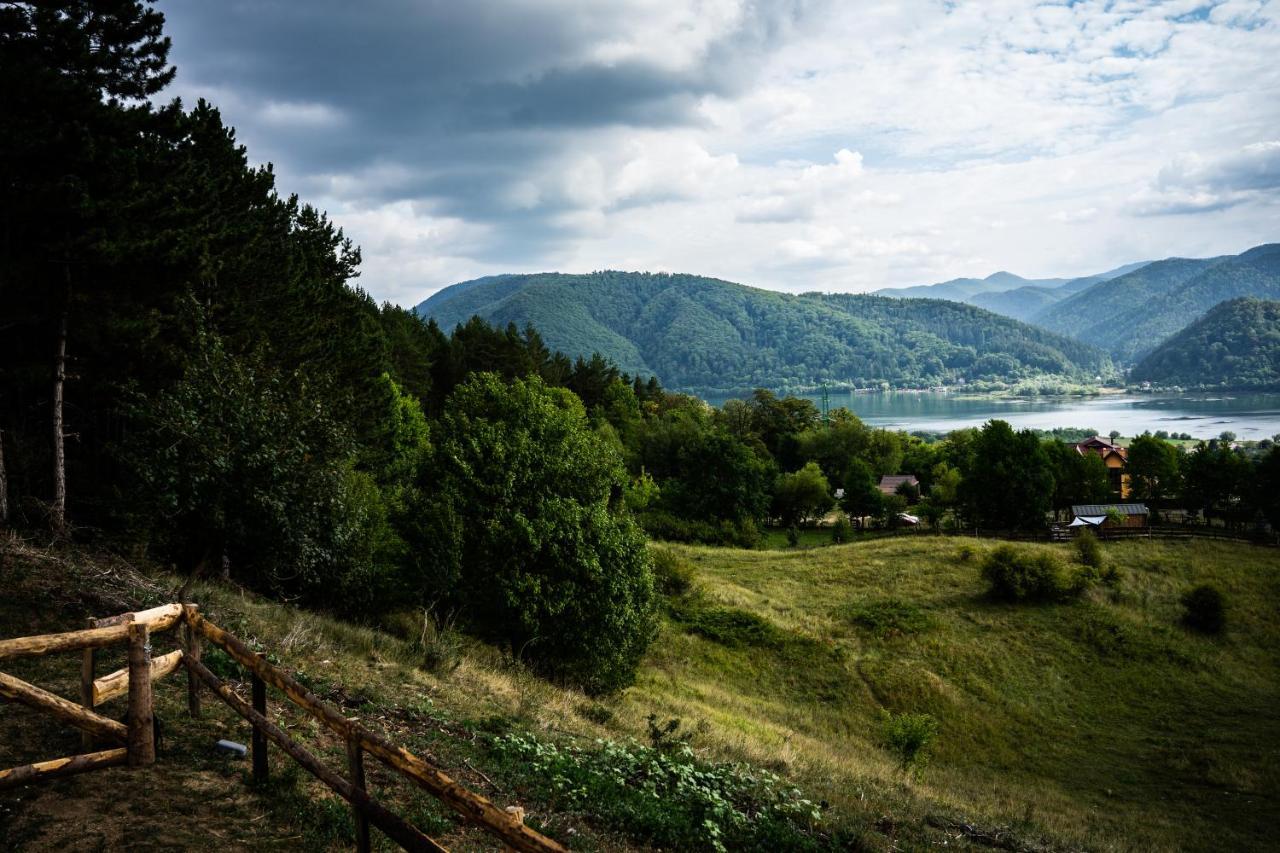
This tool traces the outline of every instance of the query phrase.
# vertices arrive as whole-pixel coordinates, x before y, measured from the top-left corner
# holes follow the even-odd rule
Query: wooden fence
[[[252,724],[252,774],[259,783],[268,780],[268,740],[352,805],[359,851],[368,851],[370,823],[408,851],[439,851],[445,849],[378,802],[365,790],[364,755],[370,754],[447,805],[467,821],[481,826],[511,849],[536,853],[565,849],[522,823],[521,819],[471,791],[428,762],[349,720],[234,636],[204,618],[195,605],[173,604],[91,621],[85,630],[0,641],[0,660],[72,651],[82,651],[80,705],[0,671],[0,696],[30,706],[82,730],[84,753],[0,771],[0,788],[122,765],[144,767],[156,762],[152,685],[183,666],[188,674],[188,711],[194,718],[201,714],[201,686],[205,686]],[[267,718],[267,685],[278,689],[287,699],[346,741],[347,777],[334,772]],[[204,640],[219,646],[251,674],[251,703],[244,700],[203,665],[201,657]],[[122,643],[128,644],[128,667],[95,679],[95,650]],[[183,628],[182,648],[153,657],[151,638],[178,625]],[[94,709],[106,701],[128,694],[127,725],[100,715]],[[94,751],[96,740],[111,742],[112,749]]]

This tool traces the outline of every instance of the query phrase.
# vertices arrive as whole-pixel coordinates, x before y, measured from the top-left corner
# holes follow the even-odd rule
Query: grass
[[[1073,604],[1007,605],[987,601],[977,567],[996,543],[965,541],[976,552],[965,561],[955,540],[912,537],[783,554],[668,545],[695,567],[705,598],[767,620],[790,638],[775,655],[758,647],[733,649],[672,624],[627,702],[710,724],[708,739],[758,762],[783,766],[839,807],[911,816],[956,815],[1055,846],[1118,849],[1257,849],[1273,843],[1273,815],[1280,811],[1280,621],[1274,604],[1280,591],[1280,551],[1226,543],[1121,542],[1103,546],[1122,574],[1117,590],[1097,588]],[[877,735],[877,714],[929,714],[939,722],[930,767],[918,781],[903,781]],[[1182,594],[1204,581],[1220,587],[1230,603],[1229,628],[1220,640],[1197,635],[1180,626]],[[1054,551],[1069,560],[1067,546],[1025,545],[1030,550]],[[797,659],[801,641],[808,641],[808,660]]]
[[[808,527],[798,528],[797,545],[793,547],[788,543],[787,528],[769,527],[764,530],[762,547],[767,550],[792,550],[817,548],[832,545],[832,533],[829,527]]]
[[[498,804],[524,807],[528,822],[579,849],[622,849],[677,838],[710,847],[701,825],[671,821],[704,814],[707,790],[740,791],[739,779],[776,779],[789,801],[821,804],[813,842],[875,850],[986,846],[994,838],[1013,849],[1260,849],[1271,844],[1280,788],[1280,552],[1237,543],[1133,541],[1104,544],[1108,560],[1122,569],[1117,589],[1096,588],[1072,604],[1004,605],[987,600],[978,567],[996,542],[907,536],[810,550],[754,551],[671,545],[654,546],[691,568],[692,588],[667,600],[662,629],[632,689],[604,701],[548,684],[489,647],[468,640],[419,612],[398,614],[380,626],[359,626],[263,600],[226,585],[200,584],[194,595],[211,618],[281,661],[322,697],[440,766]],[[186,719],[181,678],[161,683],[156,692],[167,735],[160,762],[145,773],[117,769],[0,795],[0,836],[12,847],[74,846],[87,825],[105,827],[98,847],[117,850],[128,833],[152,825],[177,845],[207,846],[212,832],[232,849],[350,849],[350,820],[344,804],[273,751],[273,784],[268,792],[247,785],[246,765],[213,757],[209,746],[220,736],[248,742],[248,727],[212,697],[200,722]],[[0,545],[0,637],[77,627],[87,614],[104,615],[166,600],[179,579],[134,571],[116,560]],[[428,798],[369,761],[370,784],[386,802],[453,849],[490,849],[486,836],[453,820]],[[0,766],[74,753],[79,737],[38,715],[6,705],[0,716]],[[654,767],[665,797],[686,797],[684,778],[725,780],[661,811],[615,795],[619,765]],[[1181,626],[1183,593],[1210,582],[1226,595],[1228,625],[1221,636],[1204,636]],[[885,733],[885,714],[937,721],[924,764],[907,773]],[[74,696],[79,659],[68,655],[6,663],[5,670]],[[275,698],[271,715],[336,768],[344,767],[342,746]],[[692,770],[666,767],[649,752],[655,726],[679,719],[680,749],[688,746]],[[1070,560],[1067,546],[1025,545],[1054,552]]]

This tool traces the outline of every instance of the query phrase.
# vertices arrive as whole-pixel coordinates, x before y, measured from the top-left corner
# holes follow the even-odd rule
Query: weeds
[[[532,734],[515,733],[492,738],[489,749],[510,773],[532,785],[538,795],[554,803],[556,808],[583,811],[604,824],[619,829],[636,842],[657,848],[708,850],[813,850],[828,847],[817,831],[822,816],[820,807],[799,790],[768,771],[741,764],[715,764],[698,761],[687,744],[666,744],[662,749],[597,740],[591,748],[563,746],[539,740]],[[668,737],[678,728],[678,720],[658,726],[651,717],[650,725]]]
[[[931,626],[931,618],[918,605],[895,598],[887,598],[882,600],[858,602],[847,608],[846,614],[849,621],[882,639],[903,635],[920,633]]]

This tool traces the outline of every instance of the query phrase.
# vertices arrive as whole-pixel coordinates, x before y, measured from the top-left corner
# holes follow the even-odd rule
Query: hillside
[[[1106,350],[1119,362],[1132,363],[1219,302],[1239,297],[1280,298],[1280,244],[1267,244],[1237,255],[1203,259],[1171,258],[1151,264],[1113,280],[1100,283],[1048,307],[1030,319],[1036,324]]]
[[[572,355],[606,354],[628,372],[657,375],[666,386],[704,391],[812,385],[825,382],[872,385],[884,382],[905,387],[965,380],[1009,381],[1049,375],[1085,382],[1112,372],[1109,360],[1093,348],[974,307],[940,300],[899,300],[867,295],[784,294],[699,276],[612,272],[584,275],[545,274],[497,276],[447,287],[415,308],[447,330],[477,314],[496,325],[534,325],[550,346]]]
[[[1280,388],[1280,301],[1241,298],[1220,303],[1201,318],[1172,336],[1143,359],[1129,375],[1132,382],[1148,381],[1166,386],[1236,388]]]
[[[1025,287],[1036,287],[1051,289],[1065,283],[1068,279],[1027,279],[1006,271],[999,271],[984,278],[958,278],[934,284],[875,290],[874,295],[902,298],[928,298],[964,302],[969,302],[979,295],[1001,293]]]
[[[710,844],[664,842],[675,830],[697,831],[693,785],[647,808],[596,770],[680,753],[649,751],[650,721],[680,720],[668,741],[686,739],[711,786],[734,761],[772,770],[814,803],[827,803],[809,840],[814,848],[879,850],[948,848],[1030,850],[1262,849],[1270,844],[1280,782],[1273,756],[1280,741],[1280,626],[1270,605],[1280,590],[1276,551],[1237,543],[1125,542],[1105,546],[1124,576],[1117,591],[1069,606],[994,605],[983,598],[977,564],[994,542],[925,536],[873,541],[806,551],[758,551],[655,545],[690,571],[693,588],[668,598],[660,635],[644,661],[636,687],[599,701],[539,680],[495,649],[424,624],[421,612],[384,617],[382,627],[359,627],[213,583],[198,584],[193,594],[212,619],[253,640],[346,714],[431,758],[474,790],[527,811],[527,820],[577,849],[699,849]],[[217,758],[209,747],[217,737],[248,742],[248,728],[221,703],[207,697],[202,720],[185,717],[185,685],[171,678],[156,687],[165,743],[154,769],[119,768],[0,794],[0,839],[20,849],[121,849],[147,832],[176,848],[204,849],[215,836],[221,849],[351,849],[348,808],[275,752],[269,792],[248,786],[244,763]],[[0,551],[0,637],[70,628],[98,615],[162,601],[181,580],[82,552],[52,553],[19,546]],[[433,801],[396,783],[371,760],[371,783],[378,795],[452,849],[494,849],[486,836],[451,819]],[[26,709],[7,706],[0,718],[0,765],[74,752],[79,736]],[[900,771],[880,736],[880,710],[932,713],[940,723],[933,758],[916,779]],[[1179,595],[1205,580],[1222,587],[1229,599],[1229,631],[1215,641],[1178,627]],[[62,655],[11,662],[5,669],[74,696],[79,657]],[[270,716],[336,767],[343,767],[344,749],[273,697]],[[230,661],[206,650],[206,663],[247,690]],[[775,840],[756,849],[798,849]]]

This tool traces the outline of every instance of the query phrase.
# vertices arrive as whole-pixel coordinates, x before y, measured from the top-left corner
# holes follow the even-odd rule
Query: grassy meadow
[[[217,583],[198,586],[195,597],[215,620],[264,649],[345,712],[429,757],[500,804],[526,807],[529,821],[579,849],[678,848],[645,835],[653,825],[588,794],[574,801],[542,782],[562,749],[599,750],[597,739],[648,744],[651,725],[679,719],[676,732],[703,762],[744,762],[773,771],[826,805],[818,837],[835,846],[874,850],[1001,846],[1007,849],[1263,849],[1272,844],[1280,800],[1280,551],[1224,542],[1106,544],[1106,558],[1122,570],[1117,588],[1096,587],[1071,605],[1005,605],[986,600],[978,564],[996,542],[921,536],[794,551],[753,551],[655,544],[688,572],[689,588],[665,599],[663,625],[634,686],[616,697],[595,699],[545,683],[496,649],[468,640],[420,613],[397,614],[376,627],[362,627],[276,604]],[[170,808],[190,813],[192,832],[216,825],[230,848],[349,849],[351,826],[343,804],[279,757],[269,792],[246,785],[246,767],[210,757],[207,745],[220,736],[248,742],[248,726],[211,698],[200,722],[183,716],[184,689],[179,678],[156,689],[167,737],[159,763],[145,785],[123,768],[0,796],[0,837],[37,847],[74,846],[85,830],[62,819],[70,807],[120,816],[100,831],[108,849],[140,820],[163,824]],[[86,558],[18,549],[1,560],[0,636],[77,626],[85,613],[101,615],[167,599],[180,581]],[[0,766],[76,752],[77,735],[19,707],[0,713]],[[486,836],[452,821],[427,799],[374,769],[377,792],[453,849],[490,849]],[[915,773],[902,770],[883,742],[881,713],[930,713],[939,723],[931,760]],[[1179,625],[1181,594],[1201,581],[1214,583],[1228,596],[1228,628],[1219,638],[1197,635]],[[8,670],[74,697],[78,657],[71,655],[18,662]],[[342,767],[342,745],[276,700],[272,715],[335,766]],[[497,751],[485,745],[515,733],[538,743]],[[235,667],[211,653],[212,666],[235,679]],[[1069,560],[1067,546],[1024,545],[1057,551]]]

